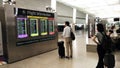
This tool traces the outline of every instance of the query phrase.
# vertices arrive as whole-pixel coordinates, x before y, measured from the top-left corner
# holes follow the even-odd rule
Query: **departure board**
[[[31,43],[38,43],[38,45],[40,41],[41,42],[52,40],[55,40],[56,39],[55,30],[56,32],[55,28],[55,24],[56,24],[54,20],[55,20],[54,17],[55,19],[55,14],[50,12],[39,11],[27,9],[20,8],[16,8],[14,9],[15,21],[16,19],[15,23],[15,27],[16,31],[15,32],[16,36],[15,36],[17,40],[16,43],[17,46],[30,45],[35,45]]]
[[[31,34],[29,35],[34,36],[38,36],[39,35],[38,30],[38,19],[30,19],[30,32]]]
[[[52,35],[54,34],[54,20],[48,20],[49,26],[49,34]]]
[[[26,18],[17,18],[17,37],[20,38],[24,38],[28,37],[26,24]]]
[[[41,31],[41,35],[47,35],[48,31],[47,33],[47,26],[48,28],[47,23],[47,19],[40,19],[40,23],[41,27],[40,26]]]

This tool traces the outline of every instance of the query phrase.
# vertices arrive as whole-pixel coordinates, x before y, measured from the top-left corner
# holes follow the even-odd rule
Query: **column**
[[[86,14],[86,20],[85,18],[86,22],[84,25],[86,30],[87,27],[85,26],[88,25],[88,14]]]
[[[73,31],[75,31],[75,27],[76,19],[76,8],[73,8],[73,18],[72,27]]]
[[[56,12],[56,0],[51,0],[51,7],[54,12]]]
[[[87,27],[88,23],[88,14],[86,14],[86,20],[85,18],[86,21],[84,25],[85,29],[84,27],[85,31],[87,29],[88,31],[88,25]],[[88,33],[86,36],[86,43],[87,45],[89,41],[88,38]]]

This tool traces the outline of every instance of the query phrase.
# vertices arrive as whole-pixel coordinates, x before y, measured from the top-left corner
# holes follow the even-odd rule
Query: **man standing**
[[[68,21],[65,22],[65,27],[63,31],[63,35],[65,42],[66,55],[66,58],[72,58],[72,41],[70,35],[70,34],[72,30]]]

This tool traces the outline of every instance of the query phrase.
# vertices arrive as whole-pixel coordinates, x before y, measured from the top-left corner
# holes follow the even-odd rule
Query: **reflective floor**
[[[97,63],[97,55],[94,51],[94,53],[90,52],[86,52],[86,33],[82,31],[77,31],[76,34],[76,39],[73,43],[73,58],[71,59],[65,59],[65,58],[63,59],[59,58],[58,54],[58,50],[57,49],[50,52],[44,53],[45,54],[40,54],[40,55],[25,59],[21,61],[16,62],[11,64],[8,64],[0,66],[0,68],[95,68]],[[115,54],[116,60],[116,64],[115,68],[120,68],[120,52],[116,52]]]

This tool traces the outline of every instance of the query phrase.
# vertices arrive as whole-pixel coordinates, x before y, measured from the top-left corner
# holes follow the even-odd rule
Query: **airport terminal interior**
[[[97,32],[97,25],[98,23],[102,23],[105,29],[106,33],[107,33],[111,30],[113,30],[113,32],[110,36],[112,43],[113,54],[115,59],[115,66],[112,68],[120,68],[120,16],[120,1],[118,0],[83,0],[32,0],[23,0],[25,1],[19,0],[0,0],[0,68],[96,68],[96,66],[98,61],[97,48],[97,44],[93,42],[92,38]],[[74,34],[75,34],[75,40],[72,41],[73,54],[73,58],[67,58],[65,57],[61,58],[59,54],[59,49],[58,42],[63,41],[64,41],[64,38],[62,37],[64,28],[65,26],[65,21],[69,21]],[[65,56],[66,54],[66,48],[65,50]],[[64,46],[65,48],[65,43]]]

